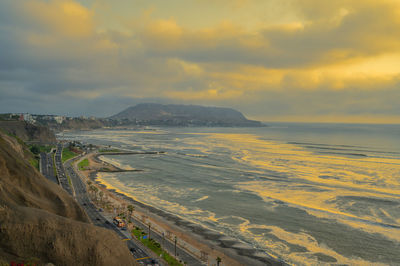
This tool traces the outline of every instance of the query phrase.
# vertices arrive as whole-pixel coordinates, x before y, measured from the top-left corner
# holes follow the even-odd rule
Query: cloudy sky
[[[400,123],[400,0],[339,0],[331,1],[309,0],[102,0],[0,0],[0,112],[19,112],[107,116],[140,102],[177,103],[232,107],[241,111],[248,117],[265,121],[298,121]]]

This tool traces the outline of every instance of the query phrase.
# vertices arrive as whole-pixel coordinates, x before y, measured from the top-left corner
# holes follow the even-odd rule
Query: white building
[[[23,118],[23,120],[29,123],[34,123],[36,122],[32,115],[28,113],[24,113],[26,114],[22,114]]]
[[[54,116],[54,120],[59,124],[60,124],[65,120],[65,116]]]

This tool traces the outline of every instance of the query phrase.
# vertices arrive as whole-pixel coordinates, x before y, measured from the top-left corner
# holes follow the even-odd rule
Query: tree
[[[30,149],[31,152],[36,155],[40,153],[40,150],[38,146],[37,145],[33,145]]]
[[[97,196],[98,188],[93,185],[92,184],[89,188],[91,192],[92,191],[93,192],[95,200],[97,201]]]
[[[129,222],[131,222],[131,216],[133,212],[135,209],[136,208],[132,205],[128,205],[127,208],[129,212]]]
[[[219,266],[222,260],[220,257],[217,257],[216,262],[217,260],[217,266]]]
[[[92,185],[90,185],[89,187],[89,191],[92,195],[94,191],[94,190]]]
[[[100,203],[104,202],[103,201],[104,192],[102,191],[100,191],[99,194],[100,199]]]

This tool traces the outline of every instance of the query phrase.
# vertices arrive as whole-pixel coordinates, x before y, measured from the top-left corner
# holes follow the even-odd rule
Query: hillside
[[[241,113],[231,108],[208,107],[193,105],[166,105],[150,103],[145,103],[130,107],[111,117],[109,119],[122,121],[124,120],[131,121],[137,124],[144,125],[155,125],[178,126],[262,126],[261,122],[249,120]]]
[[[50,262],[56,265],[136,265],[126,245],[111,231],[89,224],[89,220],[86,214],[78,204],[64,191],[57,185],[49,181],[28,163],[24,157],[26,148],[18,143],[15,139],[0,132],[0,263],[14,261],[19,263],[34,261],[41,265]]]
[[[26,142],[50,143],[56,143],[56,139],[54,133],[48,128],[44,126],[35,125],[22,121],[0,121],[0,129],[9,134],[13,135]]]

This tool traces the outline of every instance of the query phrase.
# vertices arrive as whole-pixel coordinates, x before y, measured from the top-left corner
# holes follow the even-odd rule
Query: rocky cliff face
[[[34,125],[23,121],[0,121],[0,129],[12,135],[16,136],[22,140],[26,142],[52,143],[56,142],[55,134],[46,127]]]
[[[0,132],[0,261],[7,262],[14,261],[22,263],[33,259],[41,264],[50,262],[56,265],[132,265],[136,264],[127,247],[113,232],[90,224],[87,215],[77,203],[64,191],[57,185],[47,180],[23,158],[24,150],[15,139]]]

